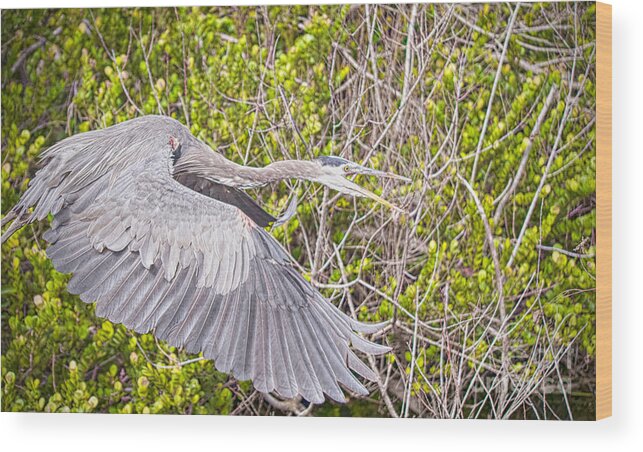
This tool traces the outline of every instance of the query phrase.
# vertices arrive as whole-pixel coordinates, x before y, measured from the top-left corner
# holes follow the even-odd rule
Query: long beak
[[[360,195],[371,199],[393,210],[396,210],[400,212],[405,213],[403,209],[391,203],[383,198],[372,192],[344,178],[344,188],[348,189],[354,192],[353,195]]]
[[[388,178],[402,181],[406,183],[411,183],[412,181],[411,179],[403,176],[398,175],[393,173],[376,170],[366,167],[362,167],[362,171],[359,173],[369,176],[373,176],[383,178]]]

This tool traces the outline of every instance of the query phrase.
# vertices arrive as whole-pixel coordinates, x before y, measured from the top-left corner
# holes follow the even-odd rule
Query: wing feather
[[[295,397],[299,393],[297,379],[290,359],[295,358],[294,353],[291,357],[288,347],[288,340],[285,334],[282,333],[279,316],[280,311],[273,309],[267,309],[269,328],[270,332],[269,343],[275,345],[272,348],[272,359],[271,363],[273,375],[272,378],[275,383],[274,388],[278,393],[287,398]]]
[[[270,371],[268,368],[269,352],[266,347],[268,338],[270,338],[270,334],[268,328],[266,314],[266,309],[262,303],[256,303],[257,315],[255,334],[254,363],[253,383],[258,391],[266,393],[271,391],[274,386]]]
[[[289,339],[288,343],[290,352],[294,355],[295,358],[293,363],[296,377],[298,382],[298,388],[306,399],[314,403],[322,403],[324,399],[323,394],[322,386],[308,352],[304,338],[301,333],[296,314],[291,310],[281,310],[282,318],[281,327]],[[287,327],[283,320],[284,316],[288,320]],[[329,388],[330,391],[334,391],[334,388]]]
[[[315,356],[315,359],[311,359],[316,375],[318,375],[323,390],[334,400],[343,404],[346,400],[338,384],[338,378],[335,372],[335,363],[333,362],[333,357],[330,352],[334,351],[334,347],[329,350],[322,346],[319,339],[318,333],[312,325],[310,321],[308,310],[300,310],[296,312],[300,318],[296,319],[296,324],[301,334],[304,338],[304,342],[309,356]]]

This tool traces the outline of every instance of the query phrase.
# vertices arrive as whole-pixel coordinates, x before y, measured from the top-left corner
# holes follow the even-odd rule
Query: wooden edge
[[[612,416],[612,223],[612,95],[612,5],[596,2],[596,69],[596,119],[596,148],[597,249],[596,264],[597,268],[596,307],[596,420]]]

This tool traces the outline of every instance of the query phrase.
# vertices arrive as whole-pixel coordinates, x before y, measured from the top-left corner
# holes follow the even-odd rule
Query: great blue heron
[[[316,181],[345,194],[368,197],[393,208],[391,204],[345,177],[356,174],[408,179],[368,168],[337,157],[322,157],[309,161],[293,160],[279,161],[262,168],[247,167],[233,163],[196,138],[179,121],[163,116],[142,116],[105,129],[78,134],[60,141],[42,154],[43,165],[16,206],[2,219],[2,225],[14,220],[2,237],[2,243],[21,226],[53,214],[53,222],[44,237],[50,244],[46,252],[59,272],[74,273],[67,290],[87,302],[96,302],[96,314],[141,333],[153,330],[154,335],[170,344],[214,360],[216,368],[241,380],[251,380],[258,391],[290,398],[300,395],[312,403],[323,403],[325,393],[335,401],[346,401],[339,384],[362,396],[369,392],[351,371],[373,382],[377,375],[356,356],[349,346],[370,354],[386,353],[390,348],[370,342],[356,333],[376,333],[384,324],[361,324],[345,314],[323,297],[318,290],[297,272],[292,258],[264,228],[276,220],[256,204],[243,190],[288,178]]]

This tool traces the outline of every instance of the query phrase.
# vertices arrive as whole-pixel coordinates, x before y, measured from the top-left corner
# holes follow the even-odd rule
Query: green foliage
[[[419,104],[409,106],[403,117],[406,128],[383,129],[401,103],[399,98],[385,97],[405,89],[404,71],[386,71],[394,65],[404,68],[405,42],[387,57],[385,38],[409,20],[382,10],[371,39],[379,57],[366,61],[362,19],[348,6],[309,7],[64,10],[3,10],[2,123],[2,213],[16,203],[35,171],[41,150],[70,134],[109,126],[142,114],[166,114],[185,122],[195,135],[236,162],[259,166],[280,159],[341,153],[349,136],[348,156],[357,162],[368,154],[371,167],[395,167],[414,179],[413,186],[390,188],[386,196],[422,204],[418,218],[402,217],[379,231],[374,241],[367,240],[389,214],[373,215],[349,231],[355,216],[352,199],[338,198],[332,207],[322,206],[322,196],[299,184],[294,188],[304,199],[294,220],[272,233],[305,268],[310,266],[322,209],[326,211],[329,230],[326,239],[340,248],[342,268],[328,251],[332,263],[321,278],[330,285],[362,279],[383,292],[377,295],[357,283],[346,290],[356,302],[360,320],[379,321],[398,317],[412,329],[414,322],[400,313],[402,308],[426,323],[449,317],[449,326],[498,302],[496,271],[486,240],[485,225],[474,200],[455,177],[470,174],[498,66],[490,36],[505,29],[511,9],[506,5],[476,7],[472,34],[455,32],[467,45],[453,46],[453,39],[428,40],[425,60],[412,62],[412,77],[422,74],[416,90]],[[566,108],[569,66],[548,62],[548,54],[525,46],[526,33],[538,44],[556,41],[568,28],[539,30],[512,36],[482,146],[474,188],[490,225],[500,262],[507,312],[530,313],[511,320],[510,340],[516,350],[531,350],[551,330],[555,344],[577,346],[579,361],[591,361],[595,353],[595,258],[595,189],[594,72],[592,68],[593,12],[589,9],[580,17],[583,33],[575,38],[586,53],[571,82],[583,89],[561,133],[561,151],[556,155],[514,262],[508,266],[522,224],[542,178]],[[194,357],[94,316],[93,309],[65,291],[68,277],[55,271],[43,251],[44,222],[21,229],[2,246],[2,409],[8,411],[62,411],[142,413],[231,413],[250,397],[251,387],[216,371],[211,361],[177,364]],[[406,332],[395,330],[386,339],[397,347],[386,360],[407,376],[414,366],[412,395],[440,393],[439,379],[448,368],[438,346],[422,343],[413,357]],[[549,111],[534,142],[524,175],[495,225],[493,219],[499,200],[517,171],[549,89],[556,84],[562,93]],[[361,73],[342,52],[380,74],[383,106],[377,104],[375,88],[357,95],[352,83]],[[319,415],[368,415],[386,412],[363,401],[341,407],[329,403],[318,411]],[[288,187],[282,184],[255,194],[267,209],[277,213],[288,204]],[[495,337],[479,330],[479,340],[462,339],[471,348],[467,365],[472,369],[494,344]],[[517,21],[524,27],[539,20],[546,3],[522,7]],[[516,372],[537,373],[528,353],[516,352],[511,359]],[[386,260],[401,259],[401,244],[421,244],[410,250],[404,277],[397,266],[386,266]],[[457,145],[444,148],[457,104]],[[383,122],[357,117],[382,108]],[[582,257],[539,249],[539,244],[572,251]],[[438,19],[437,6],[422,10],[428,22]],[[338,114],[347,104],[362,111],[354,116]],[[391,130],[379,147],[368,151],[381,132]],[[358,200],[358,210],[368,212],[369,202]],[[430,126],[436,136],[423,133],[422,124]],[[368,179],[356,181],[380,192]],[[334,298],[338,292],[324,288],[324,294]]]

